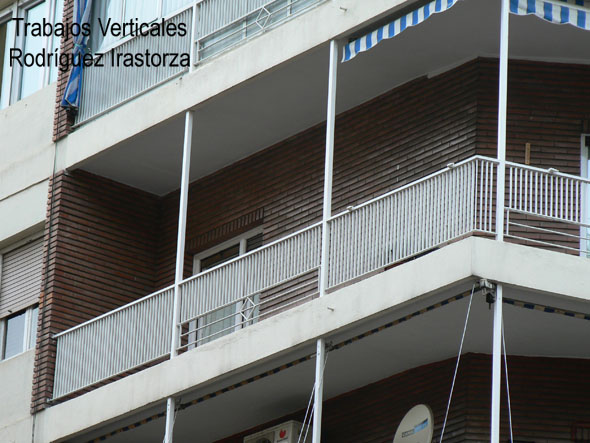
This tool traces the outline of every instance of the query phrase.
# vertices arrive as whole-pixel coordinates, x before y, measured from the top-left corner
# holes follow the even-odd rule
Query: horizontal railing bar
[[[353,206],[331,217],[327,220],[330,221],[350,213],[395,194],[403,191],[436,177],[453,170],[466,164],[480,160],[486,161],[494,164],[498,163],[499,160],[483,156],[477,155],[456,163],[451,167],[446,167],[440,170],[430,174],[422,178],[407,184],[355,206]]]
[[[561,245],[543,241],[519,236],[512,234],[507,233],[506,236],[512,238],[540,244],[551,247],[565,249],[578,252],[588,252],[585,250],[579,249]]]
[[[239,23],[246,19],[250,16],[259,13],[265,9],[269,12],[269,17],[277,12],[289,7],[293,7],[294,3],[290,3],[273,12],[268,11],[267,7],[276,2],[278,0],[271,0],[263,5],[251,11],[246,13],[230,22],[215,30],[198,38],[195,42],[197,43],[201,40],[208,38],[213,35],[218,33],[224,29]],[[243,33],[243,28],[238,31]],[[216,42],[223,40],[221,39]]]
[[[539,227],[531,225],[529,225],[508,221],[509,225],[527,228],[534,230],[550,233],[556,234],[572,238],[575,238],[581,240],[590,240],[590,238],[567,233],[553,230]]]
[[[294,288],[289,288],[283,292],[281,292],[275,296],[266,298],[258,303],[254,303],[250,309],[254,309],[257,307],[263,306],[297,290],[299,290],[305,287],[315,285],[317,284],[317,279],[314,281],[307,282]],[[211,314],[216,311],[224,309],[246,301],[246,300],[259,293],[259,292],[246,296],[231,303],[209,311],[196,317],[194,317],[179,323],[180,326],[190,322],[197,321],[203,317]],[[183,337],[203,328],[209,327],[212,325],[236,316],[240,312],[234,312],[224,317],[216,320],[205,325],[194,329],[190,329],[179,336]]]
[[[244,299],[252,296],[259,293],[263,292],[268,291],[274,288],[282,285],[290,281],[303,276],[319,269],[319,266],[315,266],[301,273],[296,274],[280,281],[277,283],[270,285],[258,290],[253,291],[241,297],[241,298],[217,307],[196,316],[191,317],[181,322],[184,323],[195,320],[205,315],[207,315],[213,312],[233,305],[239,302]]]
[[[590,224],[575,221],[567,219],[559,218],[545,215],[537,213],[519,209],[513,208],[506,208],[507,213],[515,213],[532,216],[540,218],[557,222],[566,223],[582,227],[586,227],[590,228]]]
[[[281,306],[265,312],[258,315],[258,316],[248,320],[243,320],[228,327],[220,331],[218,331],[205,337],[202,337],[190,342],[183,345],[177,348],[179,350],[186,348],[192,345],[198,345],[198,343],[225,332],[230,331],[234,329],[239,326],[241,327],[246,323],[256,322],[264,317],[281,309],[283,309],[291,305],[313,297],[320,292],[314,292],[314,293],[307,295],[285,304]],[[202,330],[200,327],[199,329],[191,331],[191,334],[196,334],[198,330]],[[232,316],[234,317],[240,313],[234,313]],[[202,329],[209,327],[209,323],[208,325],[202,327]],[[252,309],[259,306],[260,305],[255,305]]]
[[[267,244],[227,261],[206,270],[200,273],[183,280],[179,283],[179,287],[189,282],[207,274],[234,263],[235,262],[242,260],[261,251],[269,248],[280,243],[304,233],[318,227],[322,225],[322,222],[317,222],[299,231],[293,233]]]
[[[518,163],[510,162],[506,162],[507,166],[509,166],[521,169],[539,172],[552,176],[567,178],[586,183],[590,184],[590,179],[579,176],[574,175],[561,172],[557,170],[551,171],[547,169],[540,168],[528,165],[523,165]]]
[[[171,285],[167,287],[156,292],[143,297],[139,299],[117,308],[107,312],[64,331],[58,333],[53,335],[53,338],[57,338],[69,333],[77,330],[105,318],[115,314],[121,311],[148,300],[161,294],[169,290],[173,290],[175,285]]]

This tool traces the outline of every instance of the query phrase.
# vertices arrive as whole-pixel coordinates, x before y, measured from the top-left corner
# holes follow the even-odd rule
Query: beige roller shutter
[[[34,304],[38,302],[40,291],[43,261],[43,239],[39,238],[17,248],[4,253],[1,257],[0,294],[0,318],[16,312]]]

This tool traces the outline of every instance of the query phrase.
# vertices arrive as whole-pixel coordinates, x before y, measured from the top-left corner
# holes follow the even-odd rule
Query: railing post
[[[187,213],[190,164],[191,154],[193,122],[194,112],[190,110],[185,113],[185,123],[181,183],[179,203],[179,214],[175,276],[172,326],[170,356],[170,360],[176,357],[179,338],[180,296],[180,282],[183,280]],[[173,434],[174,418],[176,406],[174,397],[169,397],[167,400],[165,443],[173,443]]]
[[[500,50],[499,73],[498,129],[497,150],[498,162],[496,191],[496,240],[502,242],[504,238],[505,184],[506,166],[506,134],[507,100],[508,62],[509,34],[509,0],[502,0],[501,7]],[[493,331],[492,380],[491,425],[490,443],[499,443],[500,435],[500,404],[501,382],[501,348],[502,326],[502,301],[503,289],[501,284],[497,284],[494,310]]]
[[[329,235],[328,228],[328,220],[331,216],[332,181],[333,177],[333,163],[336,103],[337,70],[338,62],[338,43],[333,39],[330,43],[330,53],[329,76],[327,107],[326,136],[325,161],[325,169],[323,203],[321,259],[319,281],[319,287],[320,297],[324,296],[328,281],[328,271],[329,267],[328,246]],[[325,353],[325,341],[321,337],[317,342],[314,400],[313,431],[312,443],[321,443],[321,429],[323,394],[323,384]]]

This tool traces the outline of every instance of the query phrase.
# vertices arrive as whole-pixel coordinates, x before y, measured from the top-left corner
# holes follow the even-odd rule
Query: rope
[[[302,442],[306,442],[308,434],[312,421],[312,417],[314,416],[316,407],[315,402],[309,418],[306,429],[304,438]],[[329,351],[327,348],[326,350],[322,370],[322,378],[323,378],[328,357]],[[312,395],[310,399],[310,404],[313,397],[314,393],[316,389],[317,381],[315,379],[314,385],[312,389]],[[301,431],[297,443],[301,443],[301,437],[302,433]],[[306,423],[304,418],[302,430]],[[307,417],[307,410],[306,415]],[[325,347],[328,348],[328,346]]]
[[[314,383],[306,410],[303,422],[304,427],[308,419],[308,415],[310,411],[311,406],[315,391],[315,383]],[[313,414],[313,410],[311,410],[311,414],[309,418],[310,422]],[[301,433],[300,434],[297,443],[300,443]]]
[[[467,291],[451,297],[404,316],[380,326],[333,345],[326,349],[326,359],[329,352],[336,350],[378,333],[416,317],[465,298],[470,291]],[[292,367],[310,360],[316,356],[315,352],[269,370],[247,379],[180,405],[180,410],[184,409],[216,397],[272,375],[276,374]],[[89,443],[96,443],[107,439],[121,433],[134,429],[151,421],[166,416],[165,411],[134,423],[130,425],[119,428],[89,441]],[[473,289],[470,294],[473,295]]]
[[[507,357],[505,341],[504,328],[504,323],[502,318],[502,339],[503,351],[505,371],[506,382],[507,396],[507,400],[509,419],[510,439],[510,443],[514,443],[513,434],[512,418],[511,411],[511,403],[509,385],[508,371],[507,362]]]
[[[440,438],[438,443],[442,442],[448,418],[454,387],[455,384],[463,346],[468,323],[475,287],[475,284],[474,284],[471,291],[466,317],[461,339],[459,351],[454,372],[451,388],[446,410],[442,429]]]

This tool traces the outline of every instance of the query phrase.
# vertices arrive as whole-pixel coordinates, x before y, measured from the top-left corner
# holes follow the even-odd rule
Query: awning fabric
[[[446,11],[460,0],[434,0],[421,7],[363,36],[347,44],[344,48],[343,62],[349,61],[358,54],[374,47],[383,40],[393,38],[408,28],[420,24],[434,14]]]
[[[80,33],[74,38],[73,63],[63,97],[61,101],[61,107],[76,111],[79,107],[83,65],[82,58],[88,49],[88,41],[89,37]],[[74,0],[73,22],[82,25],[90,22],[92,5],[92,0]]]
[[[586,30],[590,30],[590,2],[582,0],[555,0],[551,1],[539,0],[510,0],[510,12],[514,14],[523,15],[533,14],[543,19],[553,23],[562,24],[569,24]]]

